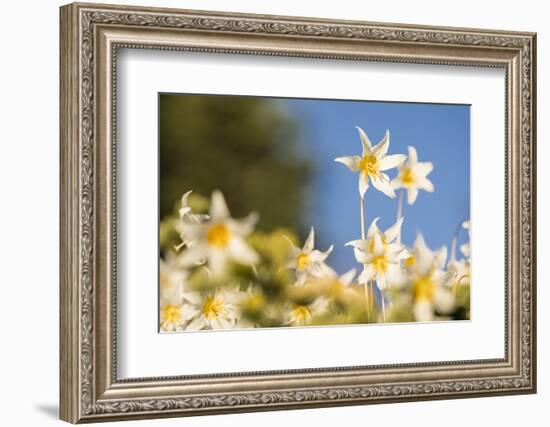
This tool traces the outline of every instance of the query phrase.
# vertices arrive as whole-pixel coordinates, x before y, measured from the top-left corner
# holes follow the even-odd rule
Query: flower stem
[[[397,208],[396,221],[396,222],[400,220],[402,217],[403,209],[403,205],[404,189],[403,187],[400,191]],[[401,244],[401,231],[400,231],[397,237],[397,243]]]
[[[366,197],[362,196],[360,198],[360,203],[361,223],[361,239],[364,240],[365,238],[365,208],[364,204],[365,198]]]

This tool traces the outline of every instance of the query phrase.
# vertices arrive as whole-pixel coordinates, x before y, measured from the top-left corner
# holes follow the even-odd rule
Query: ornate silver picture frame
[[[531,33],[329,20],[76,3],[61,7],[60,120],[61,151],[60,288],[60,418],[71,423],[346,405],[353,405],[510,394],[535,393],[536,385],[536,35]],[[503,68],[506,76],[502,94],[505,99],[505,171],[504,254],[504,358],[493,359],[301,369],[145,378],[120,379],[117,374],[117,302],[116,117],[117,51],[123,48],[306,58]]]

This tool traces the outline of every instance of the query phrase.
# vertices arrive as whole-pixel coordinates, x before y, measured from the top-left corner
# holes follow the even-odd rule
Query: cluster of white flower
[[[283,263],[278,268],[251,244],[258,217],[255,212],[242,219],[232,218],[222,193],[215,190],[211,196],[208,215],[195,213],[189,205],[190,191],[183,195],[176,228],[182,242],[172,251],[160,259],[160,329],[167,332],[188,330],[244,328],[268,326],[295,326],[313,324],[336,324],[385,321],[389,318],[398,321],[400,307],[409,307],[410,316],[404,320],[425,321],[450,317],[457,307],[457,296],[464,285],[469,287],[470,265],[469,244],[461,246],[463,257],[458,261],[456,254],[456,234],[451,246],[451,256],[447,262],[447,248],[431,251],[420,233],[411,249],[401,243],[403,192],[407,190],[407,202],[413,205],[420,190],[434,192],[434,187],[427,177],[434,167],[430,162],[418,162],[416,149],[409,147],[407,156],[401,154],[387,155],[390,139],[388,130],[380,143],[373,146],[365,132],[358,128],[363,149],[362,156],[341,157],[336,160],[359,174],[359,192],[361,203],[361,238],[347,243],[353,249],[356,260],[362,265],[362,270],[355,283],[356,269],[339,276],[326,262],[333,249],[332,244],[325,252],[315,248],[315,233],[313,226],[301,249],[289,237]],[[365,233],[365,196],[370,185],[390,197],[396,198],[395,190],[401,189],[395,224],[383,232],[377,225],[379,218],[374,219]],[[199,274],[210,285],[197,288],[189,283]],[[392,181],[384,171],[398,167],[398,173]],[[372,287],[375,282],[380,292],[380,311]],[[358,304],[362,307],[360,315],[351,314]],[[249,273],[234,273],[238,266]],[[467,220],[462,226],[469,231],[470,225]],[[386,300],[391,304],[386,311]]]

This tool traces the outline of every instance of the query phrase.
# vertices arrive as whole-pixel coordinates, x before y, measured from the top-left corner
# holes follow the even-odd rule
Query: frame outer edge
[[[60,306],[59,347],[60,373],[60,396],[59,419],[72,423],[77,423],[80,417],[79,361],[80,357],[79,349],[79,238],[78,203],[79,197],[78,178],[79,160],[78,149],[79,145],[78,130],[79,115],[78,110],[78,75],[79,71],[78,56],[78,29],[77,8],[73,5],[60,6],[60,64],[60,91],[59,95],[60,109],[59,127],[60,139],[60,233],[59,237],[60,253],[60,292],[59,296]]]

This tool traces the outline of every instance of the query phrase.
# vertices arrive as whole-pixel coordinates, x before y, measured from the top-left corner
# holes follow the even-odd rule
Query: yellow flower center
[[[416,182],[416,176],[412,170],[411,168],[405,168],[402,172],[401,179],[404,185],[407,186],[411,186],[415,184]]]
[[[216,319],[219,315],[223,313],[224,309],[224,302],[221,300],[212,296],[208,296],[205,300],[202,307],[202,312],[204,316],[211,320]]]
[[[410,256],[404,260],[404,264],[405,266],[410,268],[411,267],[416,263],[416,259],[414,255],[412,255]]]
[[[225,248],[228,244],[231,236],[231,232],[227,226],[223,224],[215,224],[208,229],[206,237],[208,244],[220,248]]]
[[[426,276],[420,276],[416,278],[413,282],[412,290],[414,299],[416,301],[422,300],[433,301],[434,297],[435,289],[435,285],[430,274]]]
[[[309,320],[311,317],[311,313],[307,306],[303,305],[299,305],[301,306],[296,306],[291,312],[291,319],[296,323],[302,324]]]
[[[381,256],[377,256],[373,257],[372,262],[373,267],[377,273],[385,273],[387,270],[388,266],[388,262],[385,256],[383,255],[379,255]]]
[[[251,295],[248,300],[248,308],[251,310],[256,311],[263,307],[266,301],[265,302],[265,297],[261,294],[254,294],[256,295]]]
[[[163,306],[161,314],[161,318],[163,322],[165,322],[173,324],[178,323],[181,319],[181,312],[180,307],[177,306],[172,304],[167,304]]]
[[[363,173],[371,177],[376,177],[380,174],[378,160],[375,155],[366,155],[360,160],[359,165],[359,170]]]
[[[311,261],[309,255],[305,253],[300,253],[296,258],[296,264],[298,269],[304,269],[308,267],[310,265]]]

